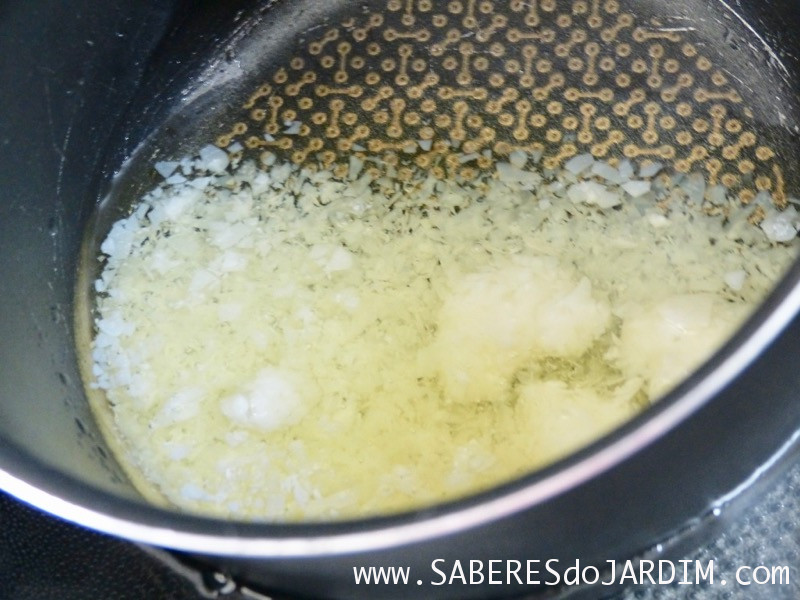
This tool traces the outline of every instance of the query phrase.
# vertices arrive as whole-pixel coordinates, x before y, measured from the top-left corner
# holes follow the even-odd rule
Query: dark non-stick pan
[[[182,560],[231,574],[252,587],[302,597],[483,597],[545,592],[571,595],[576,589],[540,584],[434,586],[433,560],[552,560],[556,573],[579,563],[607,568],[610,563],[684,548],[737,498],[745,498],[793,455],[800,426],[800,373],[794,364],[799,351],[800,266],[795,265],[751,319],[713,359],[633,422],[565,460],[512,482],[459,501],[394,516],[342,522],[286,525],[222,521],[151,506],[133,488],[99,433],[83,391],[75,346],[86,333],[74,325],[75,298],[86,299],[90,268],[81,264],[81,252],[92,254],[110,226],[154,180],[148,165],[212,142],[240,141],[253,158],[267,148],[300,163],[317,154],[334,169],[355,144],[380,152],[407,139],[443,136],[501,154],[518,147],[542,153],[545,166],[557,167],[574,154],[590,151],[599,157],[656,157],[680,171],[697,170],[734,190],[745,207],[764,189],[781,209],[800,187],[800,37],[800,3],[793,0],[755,2],[712,0],[428,0],[229,2],[35,1],[0,3],[0,178],[4,190],[0,208],[0,486],[22,500],[74,522],[138,542],[179,552]],[[410,586],[356,586],[353,566],[410,566]],[[281,123],[297,120],[309,126],[299,135],[283,135]],[[471,173],[443,155],[441,169],[466,177]]]

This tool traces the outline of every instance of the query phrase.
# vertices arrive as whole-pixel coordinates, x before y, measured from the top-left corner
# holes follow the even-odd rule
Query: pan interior
[[[387,177],[403,186],[421,175],[462,186],[492,176],[499,167],[523,157],[526,167],[552,175],[581,155],[616,169],[626,160],[640,169],[660,162],[664,166],[651,178],[666,187],[700,174],[705,190],[724,189],[721,199],[709,193],[688,200],[687,212],[726,222],[743,222],[742,243],[764,234],[759,225],[780,211],[792,210],[792,192],[798,189],[797,99],[791,93],[798,81],[747,28],[747,23],[722,3],[674,2],[628,2],[621,0],[541,0],[504,2],[485,0],[388,0],[362,3],[332,3],[322,11],[310,2],[281,3],[240,16],[230,35],[215,46],[213,57],[193,76],[176,108],[132,157],[99,210],[87,236],[77,327],[85,349],[94,336],[95,294],[90,287],[103,269],[95,258],[114,222],[131,213],[140,197],[162,181],[152,164],[193,155],[208,142],[223,150],[231,164],[294,165],[348,180],[356,164],[375,181]],[[96,414],[118,456],[125,457],[106,398],[89,389]],[[794,252],[788,246],[775,263],[758,270],[775,283],[788,265]],[[139,469],[128,466],[129,475],[145,494],[155,499]],[[90,359],[83,351],[85,379],[92,382]]]

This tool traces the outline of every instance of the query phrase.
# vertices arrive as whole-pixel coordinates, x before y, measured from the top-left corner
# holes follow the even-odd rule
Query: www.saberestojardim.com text
[[[624,562],[608,561],[601,567],[585,564],[578,560],[568,563],[556,559],[544,560],[458,560],[436,559],[431,562],[429,573],[411,573],[411,567],[353,566],[353,574],[356,585],[429,585],[436,586],[459,585],[528,585],[532,586],[625,585],[735,585],[739,586],[764,585],[790,585],[790,570],[789,566],[747,565],[740,566],[728,573],[720,573],[714,560],[705,562],[693,560],[672,561],[668,560],[641,560]]]

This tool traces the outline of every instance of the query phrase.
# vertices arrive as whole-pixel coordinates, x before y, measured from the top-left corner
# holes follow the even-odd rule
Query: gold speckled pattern
[[[411,176],[413,164],[440,177],[459,175],[468,179],[514,150],[539,151],[545,168],[555,168],[574,155],[587,152],[613,163],[619,157],[670,162],[680,172],[703,171],[711,184],[721,183],[737,191],[743,203],[749,203],[759,190],[769,190],[779,208],[786,204],[784,175],[773,150],[757,135],[752,112],[731,80],[678,28],[665,27],[656,19],[641,20],[619,0],[386,0],[383,9],[352,16],[314,33],[286,64],[270,73],[243,106],[244,116],[216,141],[221,147],[240,139],[250,152],[267,150],[284,154],[298,164],[314,158],[343,173],[350,154],[378,155],[403,178]]]

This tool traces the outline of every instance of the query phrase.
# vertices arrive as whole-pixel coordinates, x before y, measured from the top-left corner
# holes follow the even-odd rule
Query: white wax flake
[[[794,206],[791,206],[782,211],[774,211],[761,221],[760,226],[769,239],[774,242],[788,242],[794,239],[800,229],[800,216]]]
[[[159,161],[154,164],[155,170],[165,179],[169,178],[175,171],[178,167],[180,163],[177,161]]]
[[[600,208],[610,208],[622,204],[622,199],[620,193],[611,192],[604,185],[591,181],[581,181],[570,186],[567,191],[567,195],[572,202],[577,203],[583,203],[597,206]]]
[[[591,170],[591,174],[601,177],[610,183],[617,184],[622,183],[622,177],[617,169],[605,162],[598,162],[593,163]]]
[[[334,294],[334,301],[345,308],[350,311],[355,311],[360,305],[360,298],[356,290],[351,288],[338,291]]]
[[[99,330],[107,335],[112,337],[125,336],[129,336],[133,334],[135,330],[135,326],[134,324],[123,319],[122,315],[117,312],[110,315],[97,321],[97,325]]]
[[[500,181],[507,184],[515,184],[525,190],[533,190],[541,183],[542,178],[537,172],[533,171],[524,170],[510,163],[498,162],[496,168]]]
[[[645,216],[652,227],[657,228],[663,228],[669,226],[671,222],[666,216],[658,213],[649,213]]]
[[[727,195],[728,191],[726,187],[718,184],[709,188],[707,194],[708,199],[710,203],[716,206],[723,206],[727,199]]]
[[[114,259],[119,260],[126,258],[131,252],[137,228],[139,227],[139,220],[133,215],[127,219],[120,220],[113,225],[108,235],[101,245],[100,249],[102,253]]]
[[[595,161],[592,155],[587,153],[585,154],[577,155],[565,163],[564,168],[568,171],[575,175],[579,175],[591,167],[592,167]]]
[[[246,431],[236,430],[226,433],[225,438],[226,443],[230,446],[235,447],[240,445],[248,440],[250,436]]]
[[[188,184],[194,188],[202,190],[208,187],[213,181],[212,177],[200,177],[189,180]]]
[[[552,182],[547,186],[547,190],[552,193],[557,195],[561,195],[561,193],[565,191],[566,187],[565,183],[561,180],[557,180]]]
[[[285,128],[283,132],[286,135],[297,135],[300,133],[302,124],[300,121],[288,121],[284,122]]]
[[[247,266],[248,262],[248,258],[243,254],[229,250],[225,252],[211,264],[213,269],[226,273],[243,271]]]
[[[165,179],[166,184],[174,186],[186,183],[187,179],[184,175],[178,174],[174,174]]]
[[[253,179],[251,185],[251,190],[254,196],[258,196],[268,190],[271,184],[271,179],[268,173],[264,172],[259,172]]]
[[[706,189],[706,183],[705,179],[701,173],[692,173],[681,181],[680,186],[686,193],[690,201],[691,201],[698,205],[701,204],[704,198]]]
[[[188,157],[183,157],[179,162],[181,171],[183,175],[187,176],[191,175],[194,170],[194,162]]]
[[[154,271],[161,275],[163,275],[174,269],[180,268],[183,264],[174,254],[170,253],[167,249],[159,248],[152,253],[151,258],[151,266]]]
[[[198,388],[186,388],[178,392],[169,398],[162,408],[152,421],[151,424],[153,428],[161,428],[192,419],[199,414],[202,399],[204,394],[202,390]]]
[[[262,331],[258,330],[254,330],[249,333],[249,338],[258,350],[264,350],[268,348],[269,344],[269,337]]]
[[[191,501],[200,501],[212,499],[211,495],[198,486],[190,483],[191,484],[186,484],[181,487],[181,496],[185,499]]]
[[[760,206],[767,209],[771,208],[773,205],[773,199],[771,193],[767,190],[762,190],[757,194],[752,203],[752,204]]]
[[[307,306],[303,306],[298,309],[295,313],[295,317],[299,320],[306,326],[307,326],[317,321],[317,316],[313,309]]]
[[[357,179],[364,165],[364,162],[356,156],[352,155],[349,160],[349,168],[348,175],[351,180]]]
[[[182,460],[190,455],[190,450],[188,446],[181,444],[168,443],[164,446],[170,459],[177,462]]]
[[[520,169],[524,168],[527,163],[528,157],[527,153],[521,150],[514,150],[509,155],[509,162],[515,167]]]
[[[173,194],[163,201],[158,203],[149,214],[149,218],[152,224],[157,224],[163,221],[175,221],[195,202],[201,197],[202,193],[200,190],[187,186],[183,186],[175,191]]]
[[[623,159],[619,164],[618,169],[619,174],[622,181],[627,181],[631,179],[634,175],[634,168],[631,162],[627,159]]]
[[[235,247],[244,246],[248,245],[247,240],[251,238],[255,233],[255,227],[247,223],[221,223],[216,226],[209,228],[210,240],[213,245],[220,249],[225,250]]]
[[[639,175],[642,178],[651,178],[658,174],[664,167],[663,163],[659,162],[649,162],[640,166]]]
[[[277,368],[269,367],[260,371],[254,380],[238,393],[223,398],[220,403],[220,409],[227,418],[238,425],[254,428],[265,431],[271,431],[297,423],[306,412],[306,408],[295,386],[288,375]]]
[[[282,187],[282,185],[289,177],[292,171],[292,165],[289,163],[282,163],[273,167],[271,171],[271,178],[273,182],[273,187]]]
[[[215,173],[222,173],[228,167],[230,160],[228,154],[223,150],[213,145],[209,144],[200,149],[199,153],[200,159],[199,166],[203,169]]]
[[[329,274],[350,269],[354,263],[354,258],[352,253],[344,247],[325,244],[317,244],[311,248],[310,255],[313,260]]]
[[[231,302],[220,304],[217,310],[220,321],[227,323],[234,321],[240,317],[243,312],[244,308],[241,303]]]
[[[207,269],[199,269],[194,273],[190,282],[189,289],[190,294],[194,297],[216,284],[219,280],[217,275]]]
[[[622,189],[632,197],[637,198],[642,196],[651,190],[651,184],[649,181],[631,180],[621,185]]]
[[[744,270],[738,270],[734,271],[728,272],[724,274],[724,281],[727,286],[734,291],[741,291],[747,278],[747,272]]]

